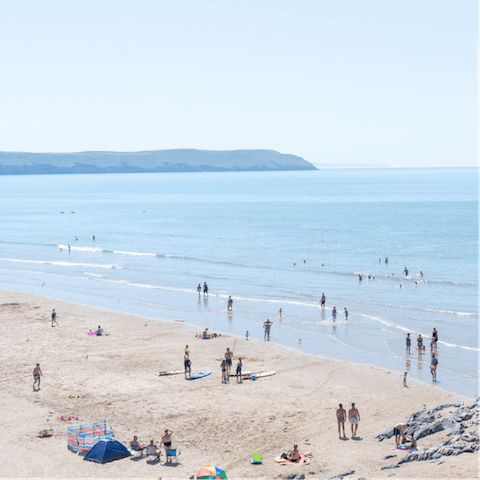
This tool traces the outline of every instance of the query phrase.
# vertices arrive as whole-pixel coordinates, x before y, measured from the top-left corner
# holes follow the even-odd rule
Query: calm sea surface
[[[177,319],[215,331],[263,338],[262,323],[268,318],[274,322],[271,340],[306,352],[394,369],[431,384],[429,343],[433,326],[439,331],[437,386],[472,397],[478,393],[478,180],[476,168],[444,169],[354,169],[289,172],[113,174],[89,175],[0,176],[0,287],[39,294],[173,321]],[[426,339],[427,353],[420,356],[413,348],[419,332]],[[196,294],[197,285],[206,281],[211,292],[207,298]],[[405,334],[412,333],[412,355],[405,354]],[[326,311],[318,308],[322,292],[327,296]],[[233,314],[227,314],[228,295],[234,297]],[[334,305],[339,311],[334,323],[331,311]],[[346,306],[350,314],[347,322],[342,312]],[[406,279],[402,272],[406,266],[410,273]]]

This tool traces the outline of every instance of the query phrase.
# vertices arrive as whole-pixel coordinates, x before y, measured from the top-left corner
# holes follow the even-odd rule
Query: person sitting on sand
[[[202,338],[204,339],[208,339],[211,338],[209,334],[208,333],[208,328],[205,328],[205,329],[202,334]]]
[[[159,462],[160,458],[160,452],[157,451],[157,447],[154,443],[154,441],[153,438],[150,442],[150,444],[146,447],[147,455],[148,456],[156,456],[156,457]]]
[[[164,446],[165,450],[165,454],[167,455],[167,449],[172,447],[171,446],[172,442],[171,441],[171,436],[173,433],[173,432],[166,429],[163,436],[162,437],[162,442]]]
[[[104,332],[100,325],[99,324],[97,331],[96,329],[96,334],[97,336],[101,336]]]
[[[145,446],[141,445],[138,441],[138,437],[134,435],[133,439],[134,440],[130,442],[131,449],[138,452],[143,452],[143,451],[145,448]]]
[[[300,454],[298,450],[298,445],[295,444],[292,450],[289,451],[287,455],[287,459],[292,462],[299,462],[300,458]]]

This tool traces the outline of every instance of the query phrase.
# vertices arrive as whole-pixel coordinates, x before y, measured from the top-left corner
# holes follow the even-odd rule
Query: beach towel
[[[310,461],[309,457],[308,457],[305,455],[301,454],[298,462],[295,462],[287,460],[283,462],[282,461],[283,465],[308,465]]]

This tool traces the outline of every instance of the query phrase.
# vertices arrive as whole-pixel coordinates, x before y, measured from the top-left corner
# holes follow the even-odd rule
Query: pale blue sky
[[[473,0],[383,0],[243,1],[121,0],[42,1],[0,0],[0,151],[63,152],[91,150],[129,151],[172,148],[225,149],[266,148],[299,155],[313,163],[365,164],[389,164],[393,166],[472,166],[477,164],[477,2]]]

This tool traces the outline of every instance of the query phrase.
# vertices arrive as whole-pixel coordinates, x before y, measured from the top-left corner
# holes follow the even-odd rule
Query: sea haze
[[[215,331],[263,338],[262,323],[268,318],[273,319],[272,341],[310,353],[410,372],[410,376],[431,384],[429,344],[433,327],[439,331],[439,387],[470,396],[477,394],[478,370],[478,176],[475,168],[421,169],[371,168],[288,172],[108,174],[13,176],[0,176],[0,211],[3,227],[0,233],[0,286],[6,289],[30,292],[172,321],[177,319]],[[419,332],[425,337],[428,352],[420,356],[413,348]],[[210,288],[209,297],[197,296],[196,286],[206,281]],[[413,337],[412,355],[405,354],[405,336],[409,331]],[[234,296],[233,313],[228,316],[226,304],[229,295]],[[322,292],[328,298],[325,312],[318,307]],[[335,323],[330,312],[334,305],[339,312]],[[350,311],[348,321],[343,317],[344,306]],[[405,266],[411,272],[406,279],[402,273]]]

